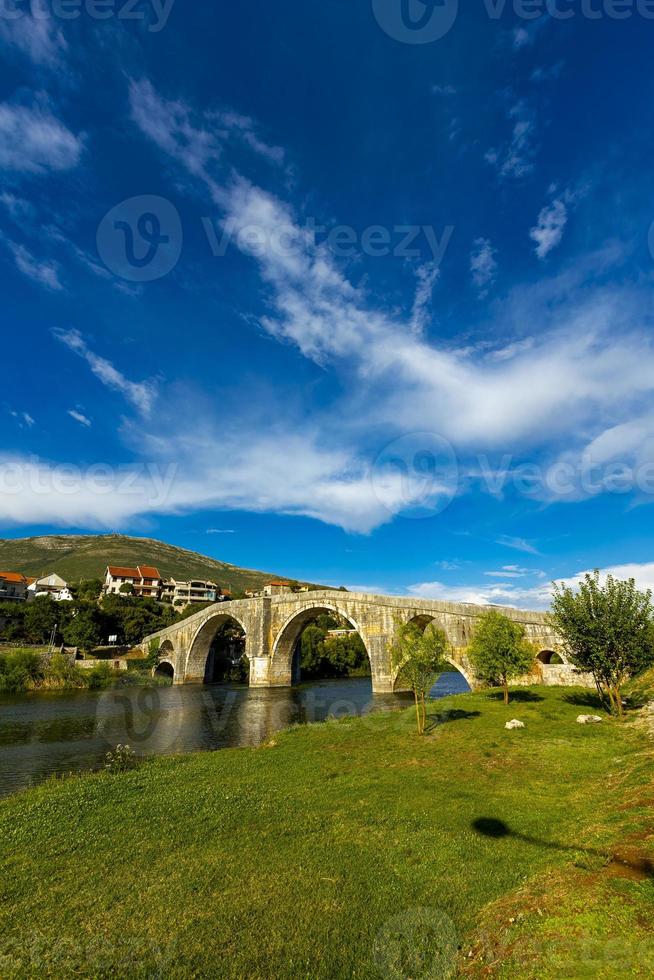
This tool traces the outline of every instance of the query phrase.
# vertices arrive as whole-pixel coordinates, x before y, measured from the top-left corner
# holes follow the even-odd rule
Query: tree
[[[306,627],[301,636],[301,651],[300,668],[303,674],[314,676],[320,676],[323,667],[324,647],[326,631],[315,623]]]
[[[119,593],[123,595],[135,595],[134,585],[130,583],[123,583],[119,589]]]
[[[426,696],[441,673],[447,669],[446,655],[449,645],[445,632],[431,623],[423,630],[418,623],[410,622],[396,625],[395,635],[390,645],[391,663],[398,671],[397,676],[401,683],[406,684],[413,692],[416,712],[417,730],[419,735],[424,734],[426,722]]]
[[[597,570],[593,574],[587,573],[576,591],[563,583],[555,584],[550,619],[552,626],[561,637],[572,662],[577,668],[592,673],[602,700],[608,699],[612,712],[622,717],[623,713],[621,687],[626,680],[641,673],[654,663],[654,647],[652,594],[649,590],[644,592],[637,590],[634,579],[618,580],[608,574],[603,585]]]
[[[480,617],[468,651],[469,656],[478,677],[491,685],[501,685],[504,692],[504,704],[509,705],[509,682],[527,673],[532,669],[534,661],[534,649],[526,640],[524,627],[496,610],[489,610]]]
[[[85,600],[96,600],[100,597],[103,587],[103,581],[99,579],[96,578],[92,579],[82,579],[75,585],[71,587],[73,594],[76,599]]]
[[[64,629],[64,638],[67,645],[78,647],[87,652],[91,651],[103,641],[103,626],[101,610],[94,606],[79,609]]]
[[[69,613],[66,607],[69,603],[57,603],[49,596],[40,596],[27,604],[25,609],[24,624],[25,635],[27,640],[37,643],[45,643],[49,641],[53,628],[57,625],[59,635],[68,619]]]

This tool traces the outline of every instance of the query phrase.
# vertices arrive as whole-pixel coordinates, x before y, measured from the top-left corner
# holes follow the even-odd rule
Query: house
[[[55,601],[73,601],[73,596],[66,582],[59,576],[55,572],[42,578],[34,580],[28,585],[26,597],[27,601],[31,601],[40,596],[49,596]]]
[[[0,601],[26,601],[27,595],[27,589],[33,579],[26,577],[20,573],[10,572],[0,572]]]
[[[163,583],[161,597],[175,605],[186,606],[190,604],[225,601],[231,597],[230,591],[221,589],[218,585],[212,582],[203,580],[177,581],[172,579]]]
[[[263,593],[264,596],[270,596],[282,594],[292,591],[289,583],[285,582],[271,582],[264,586]]]
[[[104,585],[104,594],[121,594],[121,587],[125,585],[132,586],[133,594],[140,597],[148,597],[156,599],[160,598],[163,582],[162,577],[158,569],[152,566],[140,565],[135,567],[119,566],[107,566]]]

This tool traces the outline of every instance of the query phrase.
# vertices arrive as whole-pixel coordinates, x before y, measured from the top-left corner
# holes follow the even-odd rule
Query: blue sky
[[[386,0],[199,5],[183,0],[68,4],[15,2],[0,11],[0,257],[3,341],[0,404],[0,532],[3,536],[113,530],[159,538],[239,564],[329,584],[427,596],[544,607],[550,582],[599,566],[654,583],[652,513],[654,482],[653,344],[654,213],[651,44],[654,27],[647,5],[596,0],[529,6],[533,19],[516,3]]]

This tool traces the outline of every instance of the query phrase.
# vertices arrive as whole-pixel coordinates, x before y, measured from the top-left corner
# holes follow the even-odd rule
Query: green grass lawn
[[[0,802],[0,976],[52,976],[403,977],[468,975],[512,977],[651,976],[654,970],[651,924],[654,905],[651,741],[633,722],[576,725],[585,693],[533,687],[506,709],[493,692],[460,696],[431,704],[431,734],[420,740],[413,732],[411,711],[290,729],[260,749],[227,750],[152,761],[125,775],[102,774],[51,783]],[[525,730],[505,731],[503,723],[514,716],[526,722]]]

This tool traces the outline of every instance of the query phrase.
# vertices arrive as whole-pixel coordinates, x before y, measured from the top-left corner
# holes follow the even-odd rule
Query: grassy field
[[[494,692],[458,696],[431,704],[429,735],[420,740],[413,732],[412,710],[291,729],[260,749],[227,750],[152,761],[131,773],[70,778],[0,802],[0,977],[28,976],[413,977],[594,977],[651,976],[654,970],[651,923],[654,904],[652,742],[634,722],[580,726],[575,721],[589,692],[537,688],[519,692],[507,710]],[[503,723],[514,716],[525,722],[525,730],[506,731]]]

